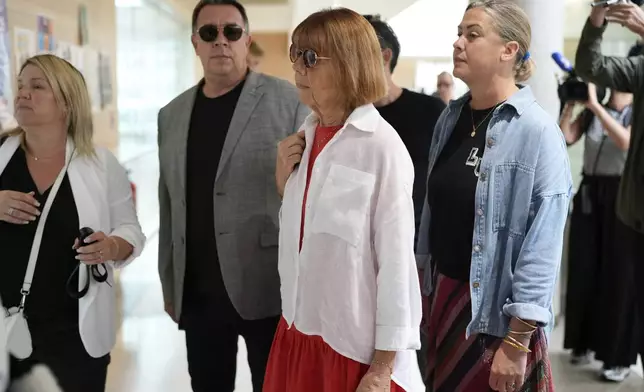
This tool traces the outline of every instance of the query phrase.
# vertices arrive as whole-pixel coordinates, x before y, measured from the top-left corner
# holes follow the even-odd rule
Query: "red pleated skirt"
[[[369,369],[369,365],[363,364],[342,356],[336,352],[318,336],[306,335],[296,330],[294,325],[289,329],[286,321],[283,317],[279,324],[272,347],[267,367],[263,388],[263,392],[355,392],[360,382]],[[392,381],[390,392],[406,392]]]

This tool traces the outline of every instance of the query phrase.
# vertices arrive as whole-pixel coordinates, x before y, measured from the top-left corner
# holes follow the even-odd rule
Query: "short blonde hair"
[[[482,8],[489,15],[492,20],[494,28],[504,42],[516,41],[519,45],[515,66],[515,80],[518,82],[524,82],[530,78],[534,70],[535,64],[533,59],[529,57],[524,59],[529,50],[531,42],[531,27],[529,18],[520,6],[511,0],[485,0],[481,1],[473,1],[466,9]]]
[[[366,104],[375,102],[387,95],[387,84],[381,48],[374,29],[368,21],[361,15],[347,8],[334,8],[320,11],[312,14],[297,26],[293,32],[292,39],[293,44],[301,49],[313,49],[321,56],[330,57],[329,61],[335,72],[337,86],[345,102],[345,109],[349,111]]]
[[[95,151],[93,143],[93,122],[91,102],[85,80],[80,71],[67,61],[59,57],[49,54],[42,54],[27,59],[20,69],[20,74],[29,65],[37,67],[44,75],[47,82],[51,87],[58,107],[65,113],[68,135],[73,139],[77,153],[81,155],[93,155]],[[24,130],[19,127],[6,133],[11,136],[24,134]]]

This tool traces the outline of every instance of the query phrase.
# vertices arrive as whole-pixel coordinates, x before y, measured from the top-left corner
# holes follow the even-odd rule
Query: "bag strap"
[[[75,148],[68,158],[65,165],[61,170],[56,179],[50,191],[40,216],[31,249],[27,268],[21,291],[22,297],[19,307],[20,310],[24,309],[27,296],[30,294],[30,290],[36,266],[46,220],[56,195],[61,185],[74,154]]]

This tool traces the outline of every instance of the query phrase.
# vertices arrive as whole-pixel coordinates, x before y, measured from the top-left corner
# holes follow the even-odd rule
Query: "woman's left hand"
[[[492,363],[489,384],[494,391],[505,392],[512,392],[519,391],[523,384],[527,365],[527,353],[521,351],[502,342],[496,352]]]
[[[391,381],[391,376],[390,372],[384,370],[382,371],[375,369],[372,367],[365,375],[362,379],[356,391],[357,392],[386,392],[390,391]]]
[[[116,246],[115,239],[107,236],[102,232],[99,231],[92,234],[86,239],[85,244],[81,244],[77,238],[75,241],[73,247],[78,253],[76,259],[86,264],[100,264],[106,261],[114,260],[116,257]],[[88,246],[87,243],[93,243]]]

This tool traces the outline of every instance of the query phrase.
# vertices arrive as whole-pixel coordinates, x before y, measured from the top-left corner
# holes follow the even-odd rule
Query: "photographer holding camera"
[[[569,146],[577,143],[584,134],[583,178],[579,189],[574,198],[569,241],[569,268],[565,311],[566,315],[564,348],[572,350],[571,364],[582,365],[590,364],[591,352],[595,352],[595,359],[602,361],[604,365],[601,375],[604,380],[616,382],[624,381],[630,372],[630,366],[636,363],[637,358],[635,316],[635,303],[630,282],[632,250],[626,234],[629,230],[616,216],[616,200],[629,145],[632,115],[632,94],[613,90],[606,105],[601,104],[606,91],[589,82],[587,89],[587,100],[583,102],[566,101],[560,121],[560,127]],[[576,103],[583,104],[586,108],[573,122],[573,110]]]
[[[624,58],[604,56],[601,53],[602,36],[608,23],[617,23],[639,35],[644,37],[644,10],[632,2],[626,1],[604,7],[594,6],[583,30],[576,56],[576,71],[583,79],[611,89],[634,94],[633,116],[629,151],[626,160],[617,198],[616,216],[630,228],[624,235],[632,253],[632,273],[634,277],[634,286],[639,319],[644,320],[644,255],[640,249],[644,239],[644,105],[642,94],[644,87],[644,55],[633,56]],[[644,354],[644,331],[640,329],[640,354]]]

